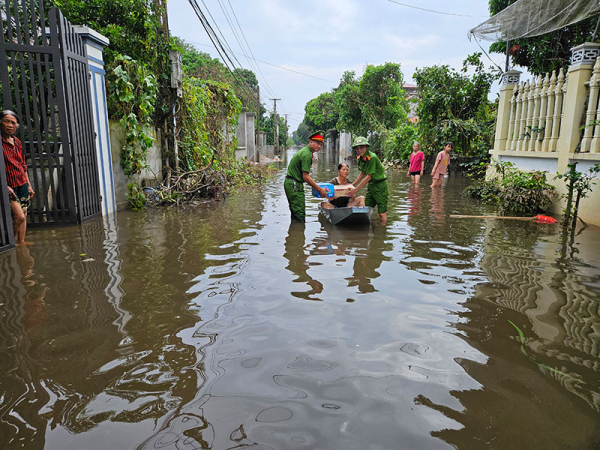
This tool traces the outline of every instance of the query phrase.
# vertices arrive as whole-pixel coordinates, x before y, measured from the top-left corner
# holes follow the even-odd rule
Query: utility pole
[[[287,145],[287,141],[288,135],[287,133],[289,132],[288,123],[288,118],[289,114],[284,114],[285,118],[286,136],[286,142],[284,143],[284,147],[287,151],[288,146]]]
[[[256,109],[256,120],[255,135],[255,139],[256,145],[258,148],[259,144],[260,121],[261,118],[260,107],[261,106],[260,99],[260,88],[257,84],[256,101],[257,102]]]
[[[278,124],[279,124],[276,107],[276,104],[278,100],[282,100],[279,98],[271,98],[271,99],[274,103],[273,115],[274,121],[274,151],[277,153],[279,149],[279,145]]]

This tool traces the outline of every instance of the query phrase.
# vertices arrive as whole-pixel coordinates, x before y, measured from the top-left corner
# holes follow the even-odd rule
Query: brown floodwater
[[[449,214],[490,214],[494,210],[460,195],[467,180],[452,177],[432,193],[428,176],[413,188],[404,174],[389,172],[389,225],[354,228],[333,227],[318,219],[317,200],[307,197],[307,225],[290,224],[281,169],[265,186],[240,192],[217,204],[193,208],[120,212],[113,221],[97,220],[80,226],[28,230],[33,245],[0,255],[0,449],[10,449],[302,449],[599,449],[600,437],[600,228],[588,227],[569,244],[556,225],[517,221],[449,218]],[[335,176],[334,157],[323,157],[316,178],[325,181]]]

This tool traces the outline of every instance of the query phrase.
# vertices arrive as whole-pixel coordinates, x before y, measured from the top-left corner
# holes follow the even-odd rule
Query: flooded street
[[[575,238],[574,246],[564,245],[558,225],[503,220],[451,219],[449,214],[491,214],[494,210],[460,195],[467,180],[452,177],[432,193],[429,176],[415,189],[403,173],[388,172],[390,195],[387,227],[381,227],[377,216],[370,227],[337,228],[318,219],[318,201],[307,195],[307,225],[291,224],[282,185],[285,172],[280,169],[265,187],[245,190],[218,204],[190,209],[164,209],[119,213],[113,222],[98,220],[76,227],[28,230],[32,246],[0,254],[0,449],[10,449],[276,449],[599,449],[600,437],[600,228],[590,226]],[[324,182],[336,175],[332,156],[320,162],[316,179]]]

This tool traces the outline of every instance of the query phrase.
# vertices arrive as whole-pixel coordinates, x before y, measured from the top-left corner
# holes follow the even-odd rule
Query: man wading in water
[[[356,153],[360,174],[352,184],[356,187],[347,194],[350,197],[354,197],[363,186],[368,183],[367,193],[365,197],[365,202],[366,206],[374,207],[377,205],[381,221],[380,225],[386,225],[387,221],[388,188],[386,179],[385,170],[379,158],[367,148],[371,145],[365,137],[357,137],[354,141],[352,146]]]
[[[303,223],[305,222],[305,196],[303,182],[307,183],[318,191],[322,198],[326,198],[327,190],[317,185],[310,175],[310,172],[313,161],[312,154],[319,151],[322,148],[324,139],[324,132],[320,130],[309,136],[309,144],[297,152],[290,161],[284,183],[284,188],[291,212],[292,220],[296,220]]]
[[[0,128],[7,180],[8,192],[13,220],[16,244],[19,245],[25,243],[26,224],[26,214],[29,203],[29,199],[35,194],[29,182],[25,158],[20,140],[14,136],[19,126],[19,121],[17,115],[13,112],[9,110],[5,110],[0,113]]]

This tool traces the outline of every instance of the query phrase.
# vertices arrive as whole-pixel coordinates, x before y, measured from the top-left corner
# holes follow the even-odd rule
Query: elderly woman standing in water
[[[418,142],[414,142],[412,146],[412,152],[409,159],[409,170],[407,176],[411,177],[413,184],[419,184],[421,176],[423,176],[424,166],[424,155],[422,151],[420,151],[420,146]]]
[[[30,198],[34,196],[34,192],[29,181],[25,157],[20,140],[15,136],[19,126],[19,120],[17,115],[13,111],[7,110],[3,110],[0,114],[0,129],[5,166],[8,189],[8,193],[12,215],[16,244],[21,245],[25,243],[26,225],[26,215]]]
[[[322,202],[321,206],[326,209],[332,209],[336,207],[350,207],[354,206],[365,207],[365,197],[361,196],[354,198],[342,196],[341,197],[333,198],[327,202]],[[349,166],[343,162],[338,165],[338,176],[328,182],[334,185],[350,185],[354,182],[346,177],[349,175]]]

